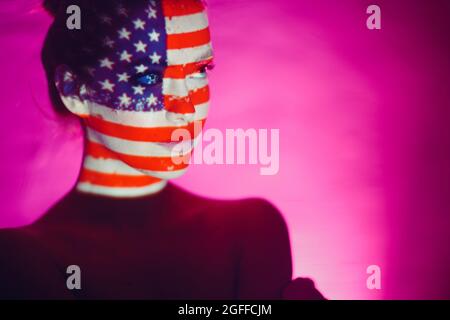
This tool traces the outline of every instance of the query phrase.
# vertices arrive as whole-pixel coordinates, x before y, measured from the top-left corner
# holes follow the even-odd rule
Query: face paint
[[[88,105],[88,114],[83,117],[86,125],[88,140],[84,165],[78,184],[78,190],[112,196],[137,196],[159,191],[165,184],[165,180],[177,177],[186,171],[187,163],[174,164],[170,155],[174,144],[171,140],[172,131],[182,128],[194,133],[194,121],[205,122],[209,106],[209,91],[206,70],[213,60],[206,12],[201,0],[165,0],[144,2],[145,6],[131,10],[125,4],[116,8],[115,14],[100,16],[101,22],[109,27],[111,32],[103,38],[103,55],[96,64],[85,67],[91,76],[80,92],[80,97]],[[70,89],[73,76],[68,74],[61,83],[62,87]],[[192,148],[192,140],[187,153],[179,156],[189,158]]]

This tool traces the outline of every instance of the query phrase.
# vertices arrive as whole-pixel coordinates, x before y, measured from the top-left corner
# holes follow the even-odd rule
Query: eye
[[[161,78],[159,74],[154,72],[143,75],[137,78],[137,80],[140,84],[149,85],[154,85],[161,81]]]

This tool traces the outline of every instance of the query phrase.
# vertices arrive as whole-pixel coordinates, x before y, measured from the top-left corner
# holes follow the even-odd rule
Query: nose
[[[166,116],[169,121],[176,122],[189,122],[193,120],[195,112],[195,107],[191,100],[190,93],[186,78],[173,79],[171,78],[166,78],[163,83],[164,103],[166,111],[167,111]]]

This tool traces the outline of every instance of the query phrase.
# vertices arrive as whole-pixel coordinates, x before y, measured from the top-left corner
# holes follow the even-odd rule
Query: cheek
[[[195,79],[196,78],[187,80],[187,85],[189,89],[190,97],[190,98],[192,102],[196,107],[209,102],[210,96],[208,80],[205,76],[205,78]]]

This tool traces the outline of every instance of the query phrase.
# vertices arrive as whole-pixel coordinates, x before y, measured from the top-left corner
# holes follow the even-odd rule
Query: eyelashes
[[[208,64],[201,67],[198,72],[192,74],[188,77],[195,79],[204,79],[207,77],[207,73],[212,70],[214,69],[215,65],[211,64]]]
[[[215,64],[214,63],[210,63],[205,66],[206,70],[212,71],[215,67]]]
[[[201,67],[199,71],[202,73],[207,73],[208,71],[212,71],[215,67],[216,66],[212,63],[208,63],[210,64],[207,64]]]

